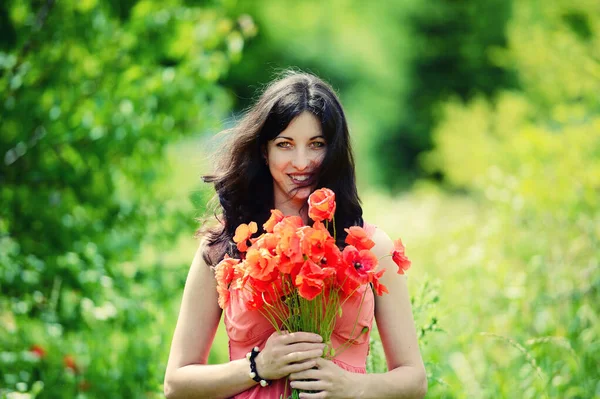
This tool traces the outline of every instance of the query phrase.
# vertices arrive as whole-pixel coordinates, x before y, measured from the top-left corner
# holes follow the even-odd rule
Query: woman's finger
[[[303,352],[315,350],[319,350],[324,351],[325,347],[325,344],[321,343],[307,343],[303,342],[301,343],[296,343],[288,345],[286,345],[284,351],[287,353],[299,352]]]
[[[323,349],[317,349],[313,350],[300,352],[293,352],[283,356],[283,359],[286,364],[301,362],[310,359],[315,358],[319,358],[323,353]]]
[[[303,362],[290,364],[282,368],[281,370],[285,375],[296,374],[313,368],[316,364],[315,360],[308,360]]]
[[[316,366],[319,370],[320,369],[327,366],[331,364],[334,364],[329,360],[325,359],[321,357],[320,356],[317,360],[316,358]]]
[[[300,380],[313,379],[318,380],[320,375],[321,375],[319,370],[317,370],[310,368],[312,369],[306,369],[302,371],[296,372],[291,373],[289,377],[291,381],[292,380]]]
[[[303,392],[299,394],[300,399],[325,399],[332,396],[328,396],[327,397],[328,393],[324,391],[321,391],[317,393],[307,393]]]
[[[306,342],[319,343],[323,342],[323,338],[317,334],[305,332],[296,332],[288,334],[283,334],[280,336],[281,342],[287,345],[299,342]]]
[[[292,388],[297,389],[309,391],[326,391],[329,385],[329,384],[323,381],[319,380],[315,380],[313,381],[294,381],[290,384]]]

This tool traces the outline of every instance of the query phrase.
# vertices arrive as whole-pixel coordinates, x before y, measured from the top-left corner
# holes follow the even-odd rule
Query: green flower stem
[[[337,238],[336,229],[335,218],[335,214],[332,219],[333,229],[334,234],[333,235],[334,240],[338,239]]]

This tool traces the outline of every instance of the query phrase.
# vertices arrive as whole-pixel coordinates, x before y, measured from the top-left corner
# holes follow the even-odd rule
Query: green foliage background
[[[294,67],[317,73],[337,87],[349,118],[358,159],[360,187],[367,220],[404,240],[413,263],[409,281],[423,356],[429,373],[429,398],[600,398],[600,326],[598,311],[600,280],[600,10],[593,0],[543,2],[536,0],[451,2],[446,0],[367,3],[353,0],[287,2],[265,1],[25,1],[10,0],[0,4],[0,391],[3,397],[73,398],[100,397],[162,397],[162,379],[187,269],[194,252],[194,218],[202,215],[211,192],[198,184],[199,173],[209,170],[210,137],[250,103],[257,90],[283,68]],[[227,337],[220,329],[209,361],[227,361]],[[368,365],[371,372],[386,370],[376,333]]]

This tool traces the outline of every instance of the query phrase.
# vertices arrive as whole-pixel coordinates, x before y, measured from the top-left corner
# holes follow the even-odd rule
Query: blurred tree
[[[376,149],[382,153],[381,162],[388,167],[381,169],[386,174],[385,181],[393,185],[398,170],[406,170],[414,179],[429,175],[420,163],[420,155],[432,148],[431,133],[440,117],[438,107],[449,98],[457,96],[465,100],[481,95],[491,99],[499,90],[516,87],[517,82],[512,71],[502,68],[495,64],[492,56],[494,52],[506,45],[505,28],[511,12],[511,2],[500,0],[471,0],[458,2],[450,0],[436,0],[421,3],[408,18],[411,26],[414,53],[409,73],[411,85],[406,101],[408,111],[390,133],[384,136]]]
[[[30,325],[21,325],[18,320],[41,320],[57,337],[95,325],[95,320],[111,321],[116,329],[140,328],[147,321],[147,307],[140,299],[160,290],[160,279],[141,288],[150,268],[138,268],[129,262],[138,256],[140,245],[178,236],[184,226],[192,230],[193,220],[168,204],[168,196],[159,190],[159,182],[168,174],[163,152],[167,145],[185,136],[199,134],[219,121],[231,105],[229,91],[219,82],[232,64],[239,61],[245,41],[255,33],[252,18],[231,13],[219,0],[202,7],[180,0],[78,1],[35,1],[10,0],[0,3],[0,290],[0,315],[10,321],[0,334],[1,347],[18,349],[29,344],[18,340],[25,331],[38,331]],[[0,379],[16,371],[0,366]]]

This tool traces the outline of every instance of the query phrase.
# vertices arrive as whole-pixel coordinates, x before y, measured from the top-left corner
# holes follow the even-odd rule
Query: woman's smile
[[[311,183],[313,179],[314,175],[315,174],[288,174],[288,175],[296,185],[305,185]]]

